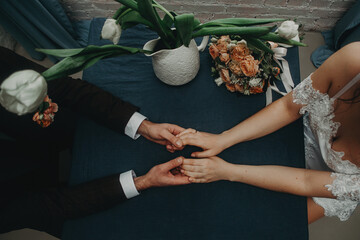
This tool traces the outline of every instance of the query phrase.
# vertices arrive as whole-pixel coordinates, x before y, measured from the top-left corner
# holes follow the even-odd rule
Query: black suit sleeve
[[[59,112],[64,107],[74,112],[86,115],[91,119],[109,128],[118,132],[123,133],[126,125],[133,113],[139,109],[137,107],[118,98],[94,85],[82,80],[69,77],[59,79],[48,82],[48,95],[53,101],[59,105]],[[6,48],[0,47],[0,82],[16,71],[27,69],[32,69],[40,73],[41,73],[47,69],[42,66],[37,64],[21,56]]]
[[[62,228],[65,221],[85,216],[104,210],[108,209],[126,200],[126,198],[119,181],[119,174],[95,180],[68,188],[57,188],[37,193],[28,193],[14,200],[3,209],[0,218],[0,233],[4,233],[15,230],[25,228],[30,228],[46,232],[57,237],[61,237]]]

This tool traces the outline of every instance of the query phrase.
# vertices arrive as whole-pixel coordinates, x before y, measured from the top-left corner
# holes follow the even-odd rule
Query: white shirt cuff
[[[137,131],[142,122],[147,118],[141,114],[137,112],[135,112],[131,117],[128,122],[125,128],[125,134],[132,138],[132,139],[136,139],[141,136],[139,135],[141,134],[137,134]]]
[[[139,193],[136,188],[135,186],[134,179],[136,176],[135,172],[132,170],[130,170],[126,172],[120,174],[119,179],[121,185],[124,193],[127,199],[129,199],[131,198],[139,195]]]

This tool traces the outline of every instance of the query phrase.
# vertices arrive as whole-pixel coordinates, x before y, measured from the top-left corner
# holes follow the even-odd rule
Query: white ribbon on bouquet
[[[273,55],[274,60],[279,66],[281,68],[282,72],[280,75],[283,84],[286,91],[287,92],[284,92],[280,91],[278,87],[276,85],[274,80],[272,84],[269,83],[269,87],[267,88],[266,95],[266,105],[269,105],[272,101],[272,90],[284,96],[285,95],[290,92],[291,92],[294,87],[294,83],[292,77],[291,78],[290,68],[288,62],[283,58],[285,57],[287,53],[287,49],[282,47],[278,47],[273,49],[274,53],[274,57]]]

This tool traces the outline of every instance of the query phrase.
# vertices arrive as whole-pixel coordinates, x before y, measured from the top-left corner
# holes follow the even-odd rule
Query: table
[[[282,193],[278,193],[234,182],[219,181],[213,183],[151,189],[145,191],[139,196],[109,210],[85,218],[67,222],[62,239],[206,239],[308,239],[307,222],[306,198]],[[141,54],[102,60],[84,72],[84,79],[140,107],[140,112],[154,122],[167,122],[177,124],[186,128],[191,127],[201,131],[219,133],[231,127],[250,116],[265,106],[265,94],[243,96],[228,92],[224,86],[218,87],[213,81],[210,70],[211,59],[206,49],[200,56],[201,60],[200,70],[196,78],[188,84],[178,87],[168,86],[157,79],[152,70],[151,59]],[[90,120],[83,118],[79,122],[73,150],[73,163],[70,182],[76,184],[114,173],[118,173],[133,169],[139,176],[145,173],[153,166],[179,156],[190,157],[190,153],[197,149],[194,147],[186,147],[183,151],[172,154],[167,152],[164,147],[140,138],[135,141],[96,124]],[[272,164],[297,167],[304,167],[304,153],[302,119],[272,134],[256,140],[236,145],[218,155],[229,162],[248,164]],[[119,45],[142,47],[145,42],[157,36],[142,26],[137,26],[123,32]],[[101,28],[105,19],[93,19],[89,38],[90,44],[102,45],[109,42],[99,39]],[[287,56],[294,81],[299,84],[298,48],[290,48]]]

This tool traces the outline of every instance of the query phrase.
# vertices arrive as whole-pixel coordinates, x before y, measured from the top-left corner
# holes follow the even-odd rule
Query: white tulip
[[[297,35],[298,37],[298,31],[299,25],[295,24],[295,22],[293,21],[284,21],[279,27],[277,30],[278,34],[282,37],[289,40],[295,38]]]
[[[120,24],[117,24],[115,19],[107,19],[104,24],[102,29],[101,34],[102,39],[107,39],[111,41],[115,44],[117,44],[119,41],[121,34],[121,28]]]
[[[18,115],[22,115],[33,112],[37,109],[44,99],[47,94],[47,84],[43,76],[37,72],[33,70],[23,70],[14,73],[4,80],[4,81],[0,86],[0,103],[3,107],[9,111]]]

